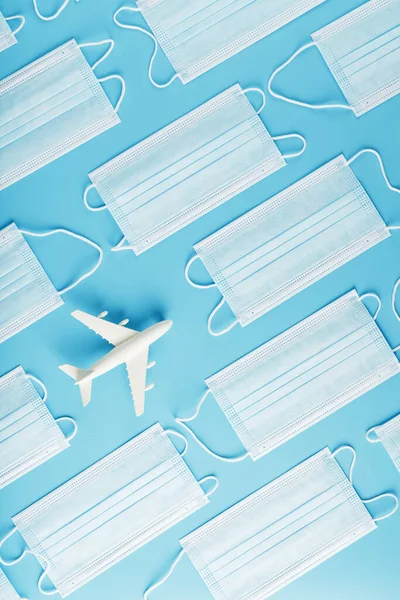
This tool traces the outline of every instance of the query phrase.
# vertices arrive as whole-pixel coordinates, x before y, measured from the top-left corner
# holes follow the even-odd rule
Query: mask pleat
[[[173,480],[175,473],[170,465],[166,462],[158,467],[150,471],[143,476],[109,496],[79,517],[48,538],[43,543],[43,548],[50,550],[56,556],[64,550],[68,549],[76,542],[84,539],[85,537],[98,529],[107,522],[128,508],[150,495],[160,487],[162,487]]]
[[[119,119],[100,84],[74,39],[63,45],[0,82],[0,190],[8,186],[80,145],[119,122]]]
[[[313,37],[326,62],[347,100],[358,117],[396,94],[400,92],[400,0],[389,0],[382,2],[369,2],[315,33]]]
[[[62,299],[52,284],[39,262],[22,235],[13,223],[0,232],[0,255],[2,267],[0,274],[0,341],[3,341],[62,304]]]
[[[166,2],[147,2],[143,0],[138,5],[144,17],[156,36],[170,61],[185,83],[189,81],[265,36],[281,27],[325,0],[281,0],[267,3],[263,0],[219,0],[212,2],[208,0],[194,1],[189,3],[182,0],[175,0],[173,8]]]
[[[104,202],[120,227],[128,242],[138,254],[180,229],[249,186],[285,165],[285,161],[253,108],[237,84],[93,172],[90,176]]]
[[[245,598],[251,600],[268,597],[298,577],[373,530],[376,526],[366,509],[330,452],[325,449],[199,528],[181,540],[181,544],[216,600]]]
[[[268,266],[282,257],[295,250],[315,237],[326,232],[329,228],[338,224],[343,220],[361,210],[361,208],[354,197],[352,192],[338,201],[308,218],[300,224],[285,232],[285,233],[247,255],[230,268],[224,271],[225,278],[229,281],[230,285],[234,286],[244,281],[256,271]],[[356,219],[360,216],[356,214]]]
[[[340,342],[327,350],[319,353],[310,359],[305,361],[298,367],[294,367],[283,376],[263,386],[250,396],[249,395],[235,405],[237,412],[242,414],[243,420],[252,416],[254,410],[256,414],[261,408],[266,408],[278,401],[286,395],[294,392],[308,383],[312,381],[317,377],[322,377],[336,366],[341,364],[348,359],[373,344],[373,340],[366,331],[362,330],[340,343]]]
[[[26,269],[26,264],[22,263],[20,265],[16,266],[6,274],[0,276],[0,300],[2,300],[8,296],[11,296],[14,292],[19,290],[23,286],[27,285],[33,281],[33,277],[31,273]]]
[[[21,598],[17,592],[13,587],[2,570],[0,568],[0,597],[4,600],[21,600]],[[0,51],[1,49],[1,34],[0,36]],[[0,23],[1,25],[1,18]]]
[[[14,45],[17,41],[8,24],[4,16],[0,13],[0,52]]]
[[[400,416],[396,416],[384,424],[374,427],[374,430],[378,439],[383,445],[397,469],[400,473]]]
[[[29,111],[25,112],[22,116],[10,123],[0,129],[0,150],[4,149],[14,142],[22,139],[27,135],[39,129],[48,123],[89,100],[91,97],[91,93],[84,82],[80,82],[65,92],[49,99]]]
[[[129,190],[119,197],[117,201],[120,207],[125,205],[125,211],[129,214],[155,198],[170,190],[194,175],[238,149],[241,145],[255,138],[256,134],[249,123],[244,123],[230,129],[224,134],[210,141],[174,163],[163,171],[155,174],[152,178]],[[131,201],[133,196],[135,200]],[[129,202],[129,207],[126,206]]]
[[[350,167],[346,165],[343,157],[334,160],[268,201],[254,209],[195,246],[196,251],[240,323],[245,325],[273,308],[360,253],[388,236],[389,232],[385,224]]]
[[[91,579],[207,502],[207,498],[173,445],[164,433],[160,425],[155,425],[62,486],[15,517],[14,521],[31,549],[50,563],[49,577],[63,596],[69,594]]]
[[[68,446],[68,442],[26,374],[20,366],[0,379],[0,489],[44,462]]]
[[[236,362],[206,381],[213,394],[244,445],[254,459],[260,457],[390,377],[399,372],[399,363],[371,316],[355,292],[351,292]]]

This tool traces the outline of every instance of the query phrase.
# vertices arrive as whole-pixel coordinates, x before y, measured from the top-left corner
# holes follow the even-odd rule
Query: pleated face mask
[[[34,376],[26,374],[22,367],[18,367],[0,378],[0,489],[22,476],[68,447],[77,430],[76,423],[69,417],[65,417],[55,420],[45,405],[47,397],[47,391],[43,383]],[[57,423],[64,420],[72,421],[74,425],[74,433],[67,439]],[[31,381],[38,383],[43,392],[43,398],[39,395]]]
[[[89,581],[209,502],[208,498],[180,455],[160,425],[156,424],[152,427],[23,511],[13,518],[16,527],[30,548],[29,552],[35,555],[45,570],[38,582],[39,591],[43,591],[42,583],[46,573],[60,595],[66,597]],[[11,562],[1,561],[5,564],[14,564],[22,559],[27,550],[19,558]],[[2,543],[13,534],[13,530],[4,538]]]
[[[400,472],[400,414],[383,424],[372,427],[367,433],[366,438],[372,443],[381,443],[389,455],[399,472]]]
[[[194,246],[197,254],[188,263],[185,274],[188,282],[196,288],[218,287],[224,297],[208,318],[208,329],[211,335],[220,335],[230,330],[236,323],[245,326],[320,279],[389,236],[390,232],[371,201],[367,193],[351,169],[350,163],[363,153],[372,153],[378,157],[385,180],[390,189],[400,192],[389,183],[379,154],[372,150],[363,150],[347,162],[342,155]],[[199,257],[216,284],[204,285],[194,283],[189,276],[189,267]],[[216,331],[211,327],[214,317],[226,300],[237,319],[225,329]]]
[[[9,17],[5,17],[0,11],[0,52],[8,48],[17,43],[16,34],[21,30],[25,23],[25,19],[23,16],[17,15]],[[12,29],[8,23],[15,20],[19,21],[18,27]]]
[[[113,40],[78,45],[74,39],[63,45],[0,82],[0,190],[12,184],[91,139],[120,122],[117,111],[122,100],[123,92],[115,110],[108,99],[100,83],[111,78],[121,80],[124,93],[125,85],[120,76],[114,75],[97,79],[93,71],[109,54],[114,44]],[[91,68],[80,49],[85,46],[96,46],[107,43],[111,45],[105,55]]]
[[[58,229],[43,233],[36,233],[18,229],[14,223],[0,231],[0,343],[11,337],[63,304],[62,295],[77,285],[84,279],[89,276],[100,266],[103,255],[102,249],[98,245],[84,237],[64,229]],[[94,268],[70,285],[57,292],[41,265],[22,234],[38,237],[50,236],[57,233],[63,233],[85,242],[96,249],[99,253],[99,258]]]
[[[3,571],[0,568],[0,600],[27,600],[21,598],[10,582],[7,578]]]
[[[356,291],[352,291],[206,380],[209,391],[203,396],[193,417],[176,419],[211,455],[226,461],[242,460],[248,456],[256,460],[391,377],[400,372],[398,360],[361,300],[373,294],[366,294],[360,299]],[[230,459],[214,453],[202,442],[186,424],[196,418],[208,392],[211,392],[246,449],[246,454]]]
[[[108,207],[130,246],[117,247],[117,249],[133,249],[136,254],[141,253],[242,191],[276,171],[287,163],[275,144],[274,140],[293,137],[302,139],[304,145],[303,150],[285,157],[297,156],[305,150],[305,139],[295,133],[272,138],[246,96],[245,91],[258,91],[264,96],[262,91],[253,88],[243,91],[238,84],[227,90],[104,165],[89,175],[93,183],[86,190],[84,199],[87,207],[91,208],[87,201],[87,193],[92,188],[96,188],[105,204],[96,210]]]
[[[148,589],[145,598],[170,575],[174,567],[183,555],[187,554],[215,600],[263,600],[374,530],[377,522],[394,514],[399,506],[395,494],[387,493],[368,500],[361,500],[351,483],[356,453],[352,447],[344,446],[332,453],[326,448],[243,500],[180,540],[183,549],[165,578]],[[395,501],[395,507],[385,515],[373,519],[364,505],[389,497]],[[334,457],[343,449],[349,449],[354,454],[349,481]]]
[[[400,0],[371,0],[312,35],[313,42],[304,46],[274,72],[270,79],[268,87],[271,94],[277,98],[296,105],[319,109],[326,108],[340,108],[352,110],[356,116],[360,116],[399,93],[400,89]],[[315,45],[322,55],[348,103],[348,104],[315,105],[291,99],[272,90],[272,82],[276,75],[295,59],[300,53]]]
[[[152,72],[153,63],[159,44],[176,72],[171,82],[177,77],[185,84],[269,34],[325,1],[323,0],[276,0],[269,2],[262,0],[193,0],[189,2],[182,0],[137,0],[137,7],[122,7],[114,14],[114,21],[121,27],[142,31],[154,40],[155,49],[149,68],[149,78],[154,83]],[[155,35],[141,27],[121,23],[117,18],[121,11],[140,12]],[[161,84],[154,84],[158,87],[166,86]]]

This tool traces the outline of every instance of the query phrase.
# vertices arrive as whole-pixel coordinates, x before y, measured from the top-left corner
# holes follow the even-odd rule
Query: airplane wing
[[[143,414],[144,410],[145,395],[148,354],[148,347],[142,353],[136,356],[126,363],[126,367],[128,375],[130,386],[135,408],[136,415],[139,416]]]
[[[138,332],[129,328],[121,326],[86,313],[80,310],[75,310],[70,314],[76,319],[110,343],[115,346],[135,336]]]

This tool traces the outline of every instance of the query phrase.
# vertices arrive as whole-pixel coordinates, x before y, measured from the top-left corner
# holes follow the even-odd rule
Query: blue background
[[[348,291],[355,287],[360,294],[373,291],[380,295],[384,306],[377,322],[392,347],[400,343],[400,326],[390,310],[390,295],[399,271],[400,232],[394,235],[245,328],[235,327],[228,335],[215,339],[207,334],[206,317],[219,299],[218,290],[198,291],[188,286],[183,276],[184,266],[193,252],[192,245],[341,153],[348,158],[365,146],[380,150],[391,182],[399,185],[400,95],[358,119],[349,111],[310,111],[269,98],[261,119],[273,135],[296,131],[307,137],[308,151],[276,173],[138,257],[131,252],[109,253],[122,234],[108,212],[90,213],[83,207],[82,196],[90,171],[238,81],[242,86],[265,86],[272,70],[309,39],[309,34],[361,4],[360,0],[330,0],[185,86],[176,80],[167,90],[154,89],[148,81],[147,69],[153,45],[145,35],[115,27],[111,16],[121,4],[118,0],[82,0],[78,5],[72,1],[58,19],[47,24],[36,17],[30,0],[0,1],[0,9],[7,15],[21,13],[28,19],[17,44],[0,55],[0,78],[5,77],[73,37],[80,43],[112,37],[117,43],[114,52],[98,69],[99,77],[116,72],[126,78],[127,94],[119,113],[123,123],[1,192],[0,227],[14,221],[22,228],[41,230],[62,226],[88,236],[105,248],[105,262],[95,274],[64,297],[65,305],[1,345],[1,374],[19,365],[43,380],[49,391],[48,406],[55,417],[67,414],[76,418],[80,430],[69,449],[0,491],[0,536],[11,530],[12,516],[159,420],[165,428],[174,424],[174,415],[189,415],[205,389],[204,379]],[[399,377],[395,377],[256,462],[224,464],[208,456],[192,443],[185,459],[197,478],[216,473],[221,483],[210,504],[75,592],[73,600],[140,599],[146,587],[164,573],[180,549],[178,539],[323,447],[350,443],[359,451],[354,483],[361,496],[368,497],[389,489],[400,494],[400,476],[381,445],[371,445],[364,439],[366,429],[399,413]],[[399,512],[372,533],[275,595],[277,600],[397,599],[400,587],[399,550],[400,520]],[[150,357],[158,362],[147,378],[156,385],[147,395],[145,416],[136,419],[123,366],[95,381],[91,405],[83,409],[77,388],[57,366],[66,362],[85,368],[108,349],[108,345],[69,315],[76,307],[95,314],[106,308],[115,323],[128,316],[132,327],[141,329],[165,317],[175,322],[170,332],[151,349]],[[280,75],[275,87],[290,95],[317,103],[344,100],[318,50],[310,50]],[[64,236],[28,240],[56,287],[64,286],[93,263],[96,251]],[[400,222],[399,197],[386,188],[374,156],[363,156],[352,166],[388,225]],[[234,455],[244,450],[211,396],[195,424],[197,433],[217,452]],[[168,582],[152,594],[153,599],[206,600],[212,597],[188,559],[184,558]],[[37,600],[36,582],[41,571],[34,557],[26,557],[19,565],[4,569],[21,595]],[[173,71],[162,54],[155,63],[155,78],[164,81]],[[3,550],[8,557],[19,554],[24,542],[17,535]],[[107,93],[115,104],[120,90],[118,82],[106,82]],[[50,11],[59,7],[59,0],[41,0],[40,9]],[[102,48],[84,50],[91,63],[100,55]],[[144,24],[140,16],[131,14],[131,23]],[[230,319],[227,311],[220,322]]]

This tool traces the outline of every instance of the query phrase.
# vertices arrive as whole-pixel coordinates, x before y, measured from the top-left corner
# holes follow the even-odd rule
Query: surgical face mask
[[[349,481],[334,457],[340,450],[349,449],[355,455],[354,449],[349,446],[344,446],[333,453],[326,448],[243,500],[180,540],[183,549],[174,564],[186,553],[215,600],[264,600],[337,553],[376,529],[376,523],[394,514],[398,506],[397,496],[387,493],[368,500],[361,500],[352,484],[353,459]],[[373,519],[364,505],[385,497],[395,499],[395,507],[386,515]],[[149,588],[144,598],[148,600],[150,592],[160,586],[159,582]]]
[[[5,17],[0,11],[0,52],[4,50],[17,43],[17,40],[15,36],[23,27],[25,23],[25,19],[22,15],[17,15],[9,17]],[[15,29],[11,29],[8,22],[15,20],[15,19],[20,21],[19,25]]]
[[[84,237],[64,229],[56,229],[52,231],[41,233],[31,232],[17,228],[14,223],[0,231],[0,343],[11,337],[63,304],[62,295],[73,288],[96,271],[102,262],[103,252],[98,245]],[[88,272],[79,278],[72,284],[59,291],[56,290],[22,234],[37,237],[51,236],[57,233],[63,233],[85,242],[96,249],[99,254],[99,258],[95,266]]]
[[[7,578],[3,571],[0,568],[0,600],[27,600],[22,598],[21,598],[10,582]]]
[[[398,471],[400,472],[400,414],[385,423],[381,425],[374,426],[367,432],[366,436],[369,442],[374,443],[381,442],[385,449],[394,463]]]
[[[76,435],[77,429],[75,421],[69,417],[62,417],[55,420],[47,408],[45,403],[47,399],[47,391],[43,383],[34,376],[26,374],[22,367],[18,367],[0,378],[0,489],[37,467],[69,446],[69,441]],[[65,420],[71,421],[74,425],[74,433],[66,438],[58,423]],[[36,382],[42,389],[43,397],[40,396],[32,382]]]
[[[399,373],[399,362],[361,300],[374,294],[366,294],[360,298],[355,290],[342,297],[206,380],[206,384],[246,449],[246,453],[232,459],[218,455],[201,442],[187,424],[195,419],[208,393],[204,395],[193,417],[176,419],[201,445],[208,453],[222,460],[231,461],[241,460],[248,456],[256,460],[391,377]]]
[[[323,2],[325,0],[275,0],[269,3],[262,0],[235,0],[228,2],[224,0],[196,0],[189,2],[185,0],[137,0],[137,8],[125,6],[119,9],[114,16],[115,23],[121,27],[141,31],[154,40],[155,48],[148,71],[150,80],[157,87],[165,87],[178,77],[185,84],[259,40],[290,22]],[[152,77],[153,64],[159,44],[176,72],[175,76],[166,84],[157,84]],[[117,19],[120,11],[129,12],[140,12],[153,33],[140,27],[123,23]]]
[[[348,161],[340,156],[194,246],[197,254],[187,264],[185,275],[188,282],[196,288],[218,287],[224,297],[209,316],[208,323],[209,334],[220,335],[230,330],[236,323],[245,326],[389,236],[390,232],[374,206],[367,193],[351,169],[350,164],[363,153],[372,153],[378,157],[384,178],[390,189],[400,192],[389,183],[379,154],[373,150],[363,150]],[[189,267],[199,257],[215,283],[210,285],[195,284],[189,276]],[[215,315],[226,301],[237,319],[226,328],[216,332],[212,325]]]
[[[86,206],[93,209],[87,202],[87,192],[95,187],[106,205],[97,209],[108,208],[122,231],[129,246],[119,246],[115,249],[133,249],[137,255],[143,252],[247,188],[283,167],[286,162],[273,140],[292,137],[303,139],[304,146],[301,152],[285,156],[297,156],[305,150],[305,140],[296,133],[272,138],[246,96],[245,91],[258,91],[265,97],[262,91],[254,88],[244,91],[237,84],[107,163],[89,175],[93,183],[86,190],[84,198]]]
[[[274,97],[296,105],[315,109],[338,108],[352,110],[357,117],[364,114],[399,93],[400,89],[400,0],[371,0],[312,35],[313,42],[306,45],[293,54],[289,60],[275,70],[269,81],[268,89]],[[275,76],[305,50],[314,46],[318,48],[347,101],[348,105],[340,104],[316,105],[291,99],[272,90],[272,83]]]
[[[117,112],[124,94],[125,84],[120,76],[114,75],[97,79],[93,71],[110,53],[114,45],[112,40],[78,45],[74,39],[65,44],[15,73],[0,81],[0,191],[58,158],[120,122]],[[99,82],[117,78],[123,85],[121,97],[114,110]],[[81,50],[82,47],[102,45],[109,44],[109,48],[103,57],[90,67]]]
[[[43,579],[47,574],[58,592],[64,598],[119,561],[208,503],[208,495],[203,492],[200,483],[216,477],[205,477],[199,484],[196,480],[179,453],[166,435],[171,431],[164,431],[160,425],[156,424],[26,509],[13,518],[15,526],[31,549],[12,562],[1,559],[4,564],[15,564],[28,552],[35,555],[45,570],[38,581],[38,588],[43,593]],[[15,528],[3,540],[2,544],[14,533]]]

